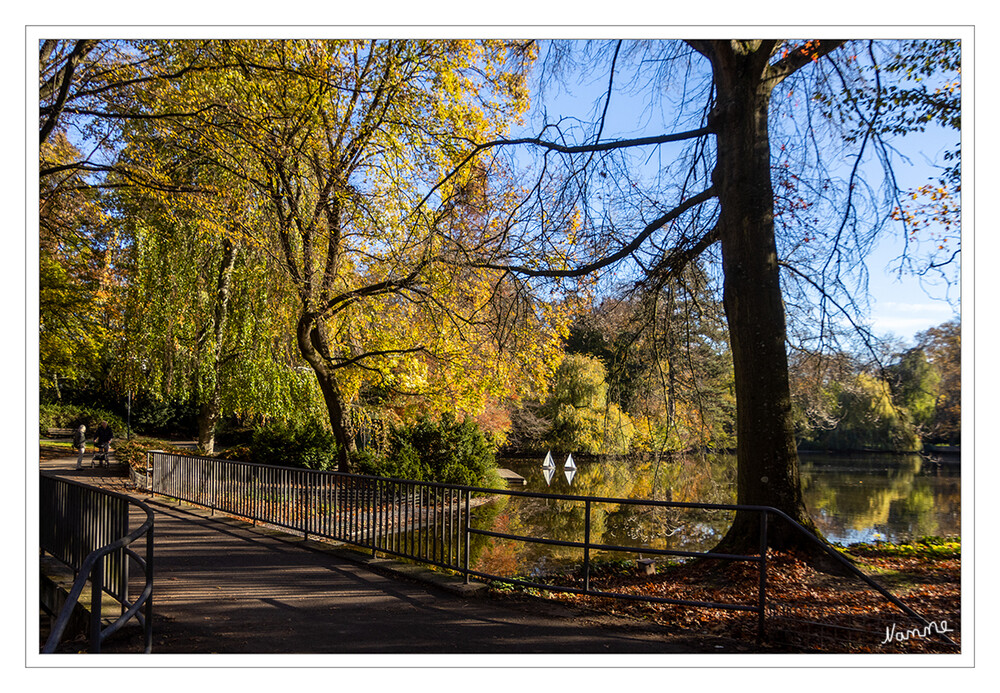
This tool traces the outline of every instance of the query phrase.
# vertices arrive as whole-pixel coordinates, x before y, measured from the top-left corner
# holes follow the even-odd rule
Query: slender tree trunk
[[[211,356],[214,379],[211,391],[199,409],[199,448],[206,454],[210,455],[214,453],[216,429],[221,413],[221,397],[222,381],[221,374],[223,345],[228,317],[228,305],[231,292],[232,274],[239,248],[228,239],[223,239],[223,257],[221,262],[217,284],[216,301],[213,324],[214,342]]]
[[[738,449],[737,500],[738,504],[774,506],[815,532],[802,498],[794,433],[787,360],[785,317],[775,240],[768,132],[769,87],[762,79],[769,51],[759,47],[755,51],[745,43],[717,42],[712,59],[717,88],[717,102],[710,121],[717,133],[718,159],[713,175],[722,211],[719,222],[724,278],[724,305],[728,324],[735,371]],[[759,542],[759,514],[739,513],[721,545],[726,550],[751,551]],[[800,533],[786,530],[787,523],[774,523],[769,532],[772,547],[804,546]]]
[[[199,434],[198,441],[200,450],[207,455],[212,455],[214,451],[216,428],[220,417],[221,403],[217,387],[210,395],[208,399],[201,404],[198,420],[199,426]]]

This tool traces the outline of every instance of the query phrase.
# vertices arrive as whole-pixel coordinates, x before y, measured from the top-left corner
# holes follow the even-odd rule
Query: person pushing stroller
[[[92,468],[94,461],[98,461],[101,466],[109,466],[109,461],[108,457],[110,445],[113,438],[113,433],[111,428],[106,421],[101,421],[97,429],[95,437],[95,443],[97,450],[92,461]]]

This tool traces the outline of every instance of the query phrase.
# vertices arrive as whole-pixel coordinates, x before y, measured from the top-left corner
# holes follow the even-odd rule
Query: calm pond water
[[[818,526],[829,540],[841,543],[869,542],[879,539],[897,541],[929,536],[960,536],[961,496],[959,459],[957,455],[943,456],[937,460],[929,460],[918,455],[875,455],[861,456],[801,455],[801,470],[806,504]]]
[[[830,541],[845,544],[877,540],[901,541],[922,536],[960,536],[960,472],[957,455],[936,462],[917,455],[851,455],[801,454],[801,473],[806,504],[819,528]],[[539,461],[500,460],[500,465],[522,475],[529,483],[511,488],[564,495],[719,503],[735,503],[735,456],[727,455],[676,458],[670,462],[578,461],[575,473],[563,468],[563,457],[556,457],[556,469],[546,472]],[[591,517],[591,540],[598,544],[705,551],[724,534],[731,520],[730,512],[657,509],[630,505],[593,503]],[[481,521],[508,533],[582,542],[585,522],[584,503],[558,499],[514,499],[503,502]],[[495,568],[536,574],[579,559],[579,549],[496,542],[483,558]]]

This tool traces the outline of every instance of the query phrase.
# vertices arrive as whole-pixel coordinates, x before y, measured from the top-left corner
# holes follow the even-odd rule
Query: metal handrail
[[[143,502],[124,495],[49,475],[43,475],[49,479],[64,484],[78,487],[85,492],[118,499],[137,507],[146,513],[146,519],[138,528],[119,538],[90,552],[78,566],[66,563],[78,573],[43,647],[41,653],[53,653],[61,640],[87,582],[91,582],[90,652],[99,654],[103,642],[134,617],[144,629],[144,653],[150,653],[152,649],[153,536],[154,517],[151,509]],[[127,593],[115,595],[122,605],[122,613],[114,622],[102,629],[102,604],[105,591],[104,558],[118,551],[122,551],[122,561],[134,560],[146,576],[143,590],[134,602],[128,601]],[[129,547],[133,542],[146,535],[146,554],[145,559]],[[127,504],[125,523],[127,528]],[[73,526],[78,531],[83,528]],[[127,577],[127,570],[122,571]]]
[[[769,508],[770,512],[783,519],[804,536],[821,548],[831,557],[838,561],[841,565],[849,570],[854,576],[859,578],[911,617],[917,620],[925,627],[930,627],[931,623],[918,613],[904,603],[882,586],[861,571],[852,563],[826,543],[822,541],[785,513],[775,508]],[[944,633],[933,629],[935,634],[941,637],[951,645],[958,646],[953,640]]]
[[[614,498],[487,488],[304,469],[149,451],[147,459],[149,491],[252,520],[342,542],[379,552],[452,570],[464,576],[466,583],[473,577],[553,591],[752,612],[758,615],[758,638],[763,638],[766,607],[768,518],[772,516],[790,524],[850,572],[925,627],[930,623],[784,512],[769,506]],[[687,600],[594,591],[590,586],[590,550],[597,550],[753,562],[759,565],[758,597],[754,605]],[[759,555],[750,555],[643,548],[592,543],[590,539],[591,505],[603,503],[666,508],[758,513],[760,520]],[[469,549],[473,535],[583,549],[583,588],[548,584],[477,571],[470,567]],[[510,534],[472,527],[471,497],[500,495],[585,503],[585,536],[582,542]],[[311,503],[327,504],[341,514],[325,524],[313,518],[320,511],[309,513]],[[400,536],[427,526],[438,529],[449,539],[439,546],[437,536]],[[192,460],[197,468],[162,469],[170,461]],[[233,481],[251,484],[246,497],[233,496]],[[430,506],[439,496],[448,512],[434,513]],[[271,498],[288,497],[292,501],[281,506]],[[184,485],[192,480],[197,481],[196,489]],[[263,500],[265,490],[272,495]],[[341,503],[349,507],[341,513]],[[957,644],[941,634],[952,645]]]

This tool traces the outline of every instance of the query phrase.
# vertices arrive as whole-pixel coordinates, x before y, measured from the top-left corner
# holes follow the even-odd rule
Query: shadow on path
[[[438,585],[421,581],[390,570],[391,561],[375,561],[353,551],[263,529],[192,506],[140,495],[155,513],[153,654],[251,653],[264,654],[530,654],[738,652],[733,641],[678,638],[664,629],[530,599],[522,602],[463,596],[442,587],[442,575],[431,575]],[[138,626],[107,642],[106,652],[137,652]],[[57,460],[42,463],[43,470],[101,484],[102,476],[66,470]],[[121,471],[114,468],[104,483],[121,485]]]

